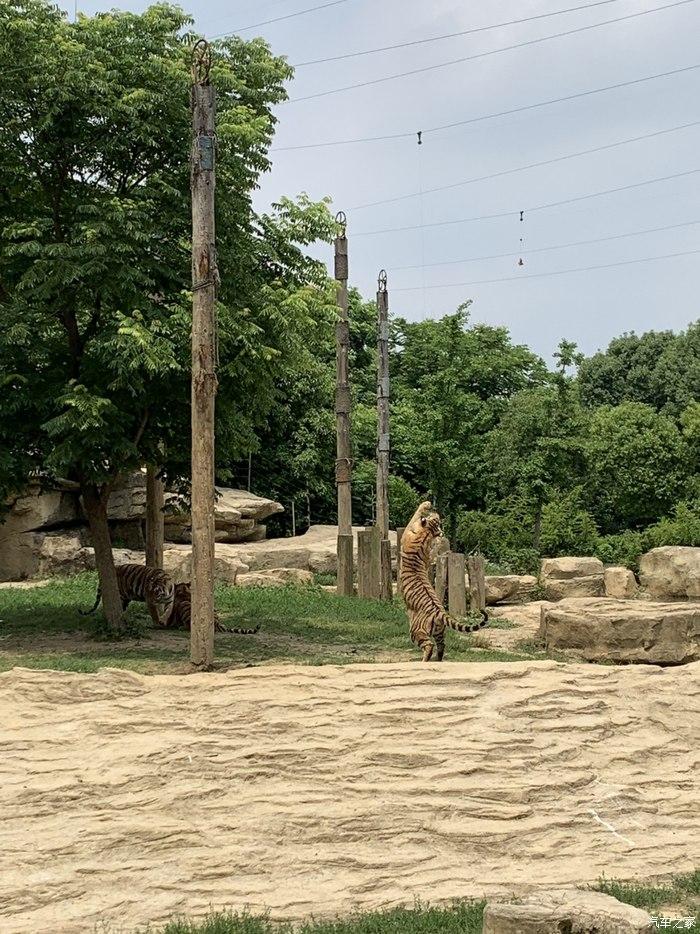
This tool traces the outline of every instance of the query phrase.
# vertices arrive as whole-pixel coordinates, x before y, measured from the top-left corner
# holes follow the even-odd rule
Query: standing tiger
[[[160,626],[172,613],[175,594],[175,586],[171,576],[159,569],[129,562],[115,567],[119,592],[124,612],[131,601],[145,602],[150,615],[155,625]],[[84,616],[92,614],[98,608],[102,595],[99,583],[96,598],[93,608],[87,611],[78,611]]]
[[[174,600],[171,613],[163,622],[164,627],[187,629],[191,629],[191,586],[189,582],[175,584]],[[234,628],[228,627],[221,623],[215,613],[215,631],[247,635],[256,633],[261,629],[259,625],[254,628]]]
[[[419,506],[403,533],[401,541],[401,581],[402,593],[409,617],[411,641],[423,650],[422,661],[430,661],[435,648],[438,661],[442,661],[444,655],[445,629],[449,627],[460,632],[473,632],[483,627],[489,621],[486,612],[482,610],[483,621],[472,625],[458,623],[447,614],[441,605],[428,577],[428,568],[432,544],[442,533],[439,514],[432,509],[432,502],[426,501]]]

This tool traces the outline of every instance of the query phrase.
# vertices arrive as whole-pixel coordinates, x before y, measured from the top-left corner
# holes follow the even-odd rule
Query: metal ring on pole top
[[[212,55],[211,46],[206,39],[199,39],[192,49],[192,76],[194,83],[202,85],[208,85],[212,61]]]
[[[378,280],[378,292],[387,292],[387,272],[383,269],[379,271]]]
[[[335,218],[336,223],[341,227],[341,236],[345,236],[347,224],[347,219],[346,215],[344,211],[337,211]]]

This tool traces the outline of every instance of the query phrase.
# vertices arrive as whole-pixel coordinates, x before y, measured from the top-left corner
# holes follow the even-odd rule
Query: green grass
[[[399,599],[389,603],[340,596],[323,590],[319,586],[248,588],[218,586],[216,594],[217,609],[223,622],[247,628],[260,624],[260,633],[250,636],[221,633],[216,635],[216,664],[223,667],[268,663],[337,664],[419,660],[419,651],[409,643],[406,613]],[[46,586],[24,589],[0,588],[0,671],[16,666],[92,672],[102,667],[128,668],[146,673],[186,671],[189,649],[188,632],[153,630],[143,604],[132,604],[127,611],[128,637],[115,643],[99,639],[99,619],[82,617],[77,610],[89,608],[95,600],[96,576],[90,572],[69,579],[55,580]],[[448,631],[446,657],[448,661],[507,662],[542,656],[528,650],[513,652],[490,648],[482,632],[469,636]],[[493,619],[493,629],[511,628],[514,624],[504,619]]]
[[[413,908],[402,907],[380,911],[356,912],[346,917],[327,921],[311,920],[297,925],[271,921],[268,915],[256,915],[245,912],[214,912],[201,921],[174,920],[158,930],[158,934],[481,934],[485,901],[455,901],[446,907],[415,904]],[[602,879],[592,889],[612,895],[620,901],[643,909],[654,915],[674,918],[695,917],[694,925],[684,930],[700,931],[700,870],[690,874],[675,876],[663,885],[624,882]],[[148,928],[149,934],[156,934],[155,930]]]
[[[622,882],[615,880],[602,879],[592,888],[610,895],[625,903],[641,908],[657,915],[669,906],[680,906],[682,910],[682,916],[695,918],[695,926],[685,930],[700,931],[700,869],[691,873],[674,876],[663,885],[654,885],[641,882]],[[678,908],[674,907],[673,917],[678,917]]]
[[[172,921],[160,930],[158,934],[438,934],[480,934],[482,927],[484,902],[460,901],[449,907],[416,906],[412,908],[400,907],[383,911],[357,912],[346,917],[333,920],[310,920],[298,925],[274,922],[265,915],[253,915],[248,913],[225,912],[212,914],[200,922],[181,920]]]

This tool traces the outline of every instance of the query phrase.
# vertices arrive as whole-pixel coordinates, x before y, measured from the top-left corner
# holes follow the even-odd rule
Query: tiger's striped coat
[[[187,629],[191,629],[191,582],[183,582],[175,585],[174,601],[171,613],[164,623],[164,627]],[[254,628],[238,628],[228,627],[221,623],[215,613],[215,631],[247,635],[256,633],[261,629],[259,625]]]
[[[122,611],[126,610],[130,602],[144,602],[155,625],[159,626],[171,615],[175,593],[175,585],[170,575],[160,569],[133,563],[128,563],[115,566],[119,593],[122,604]],[[92,614],[98,608],[102,595],[99,583],[93,608],[87,611],[78,611],[84,616]]]
[[[443,660],[445,643],[445,628],[450,628],[460,632],[474,632],[488,623],[488,615],[482,610],[483,620],[473,625],[459,623],[448,615],[440,603],[428,575],[428,570],[433,543],[442,533],[439,514],[433,510],[431,502],[427,501],[420,505],[403,533],[401,541],[401,581],[402,593],[409,619],[411,640],[421,648],[423,653],[422,661],[430,661],[435,649],[438,662]]]

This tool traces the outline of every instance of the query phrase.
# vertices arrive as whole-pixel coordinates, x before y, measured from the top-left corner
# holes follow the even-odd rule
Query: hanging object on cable
[[[521,228],[520,245],[520,256],[517,265],[520,267],[524,266],[524,261],[522,256],[524,244],[522,233],[522,229]],[[524,222],[524,212],[522,209],[520,212],[520,223]]]
[[[417,143],[418,145],[422,145],[422,131],[420,130],[418,131],[417,132]]]

